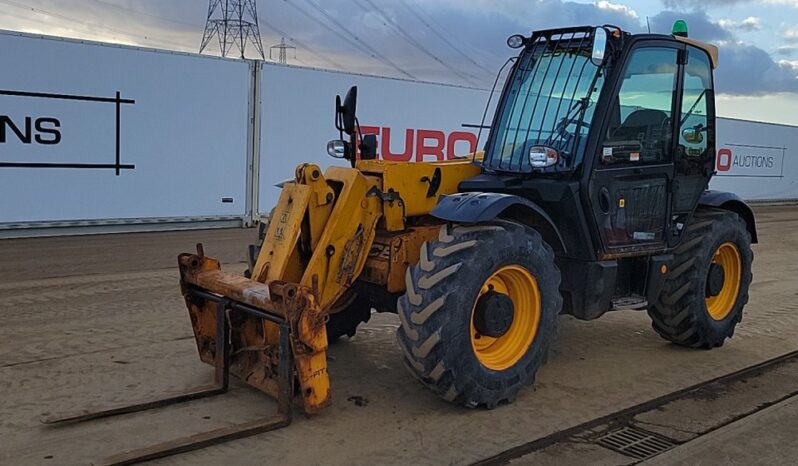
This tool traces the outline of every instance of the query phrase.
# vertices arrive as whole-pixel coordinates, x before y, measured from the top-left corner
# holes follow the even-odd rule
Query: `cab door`
[[[605,257],[655,250],[664,248],[668,237],[671,190],[674,172],[673,162],[675,149],[674,136],[678,112],[680,80],[680,58],[684,47],[664,41],[637,45],[628,53],[626,63],[617,80],[609,109],[604,118],[598,150],[589,186],[591,209],[598,228],[601,244],[600,256]]]
[[[672,189],[672,218],[673,226],[669,246],[673,247],[680,241],[682,232],[714,172],[716,147],[715,142],[715,111],[714,88],[711,59],[706,52],[689,44],[686,48],[686,61],[684,65],[680,117],[678,123],[674,156],[675,172]]]

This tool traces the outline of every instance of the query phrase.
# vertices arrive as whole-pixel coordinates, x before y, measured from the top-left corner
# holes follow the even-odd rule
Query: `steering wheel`
[[[576,131],[572,132],[567,131],[569,126],[575,126],[579,124],[579,122],[575,120],[569,122],[565,117],[557,124],[557,132],[552,136],[552,140],[561,138],[567,140],[577,136]],[[590,124],[586,122],[581,122],[581,128],[588,129],[590,128]]]

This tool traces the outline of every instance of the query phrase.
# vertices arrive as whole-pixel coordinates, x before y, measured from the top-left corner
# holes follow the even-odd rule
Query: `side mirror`
[[[591,62],[597,66],[602,66],[605,59],[605,53],[607,41],[607,32],[603,27],[599,27],[594,30],[593,46],[591,54]]]
[[[698,144],[702,143],[704,139],[702,133],[702,128],[698,127],[692,128],[685,128],[682,132],[682,136],[687,143],[692,144]]]
[[[348,91],[342,103],[340,95],[336,97],[336,128],[341,131],[351,136],[355,133],[355,126],[357,99],[357,87],[353,86]]]

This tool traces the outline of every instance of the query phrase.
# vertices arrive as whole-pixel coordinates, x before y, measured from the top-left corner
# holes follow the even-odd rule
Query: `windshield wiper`
[[[694,103],[688,111],[680,121],[680,127],[684,125],[684,124],[687,120],[693,113],[693,112],[697,106],[701,101],[705,95],[708,89],[704,89],[699,95]]]
[[[567,111],[565,116],[557,126],[552,134],[547,140],[546,145],[552,145],[556,140],[560,139],[565,135],[567,127],[573,123],[581,121],[587,108],[589,101],[589,97],[586,96],[573,102]]]

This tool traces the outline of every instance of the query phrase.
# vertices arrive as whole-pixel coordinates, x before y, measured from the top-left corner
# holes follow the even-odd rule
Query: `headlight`
[[[522,35],[516,34],[511,36],[507,40],[507,45],[511,48],[516,49],[521,47],[525,45],[527,39]]]
[[[543,168],[550,167],[556,164],[558,160],[558,152],[552,148],[544,146],[534,146],[530,148],[529,155],[529,159],[530,163],[533,168]]]
[[[327,151],[330,156],[341,159],[346,158],[347,154],[347,143],[342,140],[330,140],[327,145]]]

